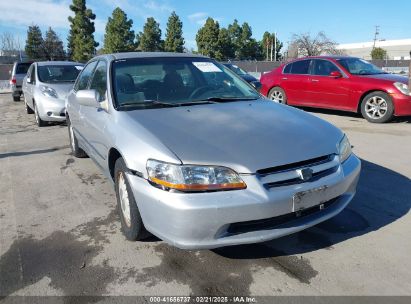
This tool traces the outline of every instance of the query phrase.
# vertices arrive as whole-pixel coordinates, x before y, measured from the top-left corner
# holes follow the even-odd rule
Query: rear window
[[[31,64],[32,63],[18,63],[16,67],[16,72],[14,73],[19,74],[26,74]]]
[[[291,73],[294,74],[308,74],[311,60],[300,60],[302,61],[297,61],[293,63],[292,62]]]

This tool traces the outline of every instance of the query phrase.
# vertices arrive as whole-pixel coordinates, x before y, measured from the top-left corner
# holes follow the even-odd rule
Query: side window
[[[292,64],[287,64],[289,65],[286,65],[283,71],[284,74],[289,74],[291,71]]]
[[[94,89],[98,92],[99,92],[100,97],[100,101],[104,100],[107,89],[107,66],[106,62],[101,60],[102,61],[99,61],[97,66],[94,72],[92,80],[90,85],[90,89]]]
[[[74,88],[75,91],[88,89],[87,88],[88,84],[95,67],[97,65],[97,61],[93,61],[86,66],[85,67],[78,78]]]
[[[32,73],[34,76],[33,71],[34,64],[32,64],[28,70],[27,73],[27,79],[31,78]],[[27,82],[30,83],[32,82]]]
[[[336,65],[331,62],[327,60],[314,60],[313,64],[314,62],[312,73],[313,75],[324,76],[329,76],[331,72],[338,71],[340,71],[339,70]]]
[[[302,61],[297,61],[293,63],[292,64],[291,70],[291,74],[308,74],[311,60],[300,60]]]

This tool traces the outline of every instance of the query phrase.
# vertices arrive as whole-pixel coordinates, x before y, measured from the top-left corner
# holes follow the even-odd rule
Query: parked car
[[[249,74],[245,71],[236,65],[229,63],[225,63],[223,64],[247,82],[249,83],[258,91],[261,89],[261,85],[260,81],[253,76]]]
[[[156,53],[122,53],[94,57],[84,68],[67,98],[66,113],[71,148],[74,156],[81,157],[90,156],[114,184],[123,233],[129,241],[144,238],[146,230],[176,247],[189,249],[210,248],[266,241],[299,231],[333,217],[345,208],[355,195],[360,169],[360,161],[351,151],[351,145],[342,131],[321,119],[297,109],[269,102],[237,76],[209,58],[188,54]]]
[[[299,59],[285,64],[271,72],[263,75],[261,79],[262,85],[261,93],[272,100],[289,105],[333,109],[361,113],[364,118],[373,123],[382,123],[390,121],[395,116],[406,116],[411,115],[411,99],[407,77],[387,73],[368,62],[358,58],[342,56],[319,56]]]
[[[22,94],[23,93],[22,88],[22,83],[23,79],[26,75],[29,68],[31,64],[31,62],[15,62],[12,69],[10,73],[11,75],[10,82],[13,100],[15,101],[19,101]]]
[[[65,121],[65,99],[68,93],[72,88],[75,81],[79,73],[83,67],[83,64],[75,62],[59,61],[48,61],[44,62],[36,62],[31,65],[23,82],[23,87],[25,107],[28,114],[35,114],[35,118],[36,122],[39,127],[45,126],[49,122],[58,122]]]

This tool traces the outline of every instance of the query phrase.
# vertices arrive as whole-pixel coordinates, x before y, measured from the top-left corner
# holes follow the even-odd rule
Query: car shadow
[[[301,107],[297,107],[300,109],[308,112],[315,113],[331,115],[350,118],[354,119],[351,121],[358,121],[358,119],[364,119],[361,114],[352,112],[334,110],[317,108]],[[389,123],[411,123],[411,116],[403,116],[399,117],[394,117],[394,119]]]
[[[356,196],[346,209],[333,218],[313,227],[295,234],[260,244],[256,244],[226,247],[212,250],[217,254],[227,258],[236,259],[255,259],[287,255],[296,255],[323,249],[331,249],[333,245],[376,231],[400,219],[411,210],[411,179],[396,172],[362,159],[362,170]]]

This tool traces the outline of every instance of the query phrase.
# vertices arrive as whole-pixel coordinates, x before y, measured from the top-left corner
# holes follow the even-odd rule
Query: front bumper
[[[394,115],[398,116],[411,116],[411,96],[409,96],[402,94],[390,94],[393,99],[395,111]]]
[[[204,193],[174,193],[161,190],[153,187],[146,180],[131,174],[127,174],[146,228],[150,232],[167,242],[177,247],[185,249],[208,249],[226,246],[261,242],[277,238],[303,230],[335,216],[345,208],[354,196],[359,177],[361,164],[359,159],[354,154],[342,164],[335,173],[315,181],[301,184],[276,188],[269,190],[263,187],[255,175],[247,175],[241,176],[247,185],[247,189],[235,191]],[[336,198],[331,205],[322,210],[302,216],[273,227],[233,234],[229,232],[231,224],[266,219],[292,213],[292,199],[295,193],[320,187],[325,185],[328,187],[329,199]],[[318,204],[322,202],[318,197]]]
[[[44,121],[57,122],[66,121],[65,112],[65,100],[53,98],[42,95],[38,95],[35,99],[38,112],[40,117]]]

